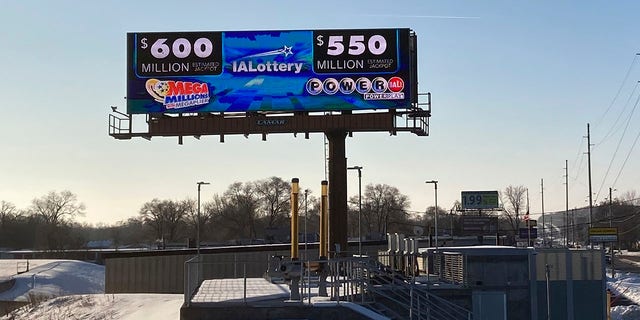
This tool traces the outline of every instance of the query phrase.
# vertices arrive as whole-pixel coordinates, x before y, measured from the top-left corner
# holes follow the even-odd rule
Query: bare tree
[[[633,205],[637,206],[640,205],[640,198],[635,190],[629,190],[631,191],[626,191],[620,198],[619,200],[624,203],[629,205]]]
[[[505,216],[506,216],[509,224],[513,232],[517,233],[519,229],[521,221],[521,216],[524,209],[526,212],[526,196],[527,188],[521,185],[517,186],[509,185],[504,191],[500,193],[500,197],[502,204],[503,202]]]
[[[212,204],[207,206],[208,210],[213,210],[214,219],[213,223],[216,224],[216,229],[222,232],[226,232],[226,234],[218,235],[219,238],[228,239],[255,238],[256,234],[256,224],[259,201],[256,195],[255,189],[252,184],[248,183],[235,182],[231,184],[222,196],[215,196]]]
[[[162,241],[163,247],[167,241],[175,241],[177,238],[178,230],[186,215],[189,209],[184,203],[177,202],[169,200],[163,200],[153,199],[152,201],[144,204],[140,210],[140,215],[144,223],[152,227],[157,238]]]
[[[184,220],[190,229],[191,227],[195,233],[198,225],[198,218],[200,219],[200,226],[207,223],[209,219],[209,217],[203,209],[201,203],[200,215],[198,216],[198,205],[197,200],[191,199],[184,199],[186,200],[179,201],[178,205],[181,211],[184,212]]]
[[[72,221],[77,216],[84,216],[85,205],[83,203],[79,203],[76,195],[69,191],[66,190],[59,193],[54,191],[52,191],[43,197],[32,200],[32,204],[30,210],[31,214],[41,218],[44,223],[51,226],[58,226],[67,221]]]
[[[52,191],[40,198],[33,199],[32,204],[28,210],[30,215],[37,221],[41,223],[40,230],[36,232],[36,237],[35,242],[37,247],[52,249],[59,249],[64,247],[70,245],[73,240],[69,233],[60,230],[72,222],[76,216],[80,216],[84,215],[85,205],[79,202],[76,195],[66,190],[59,192]]]
[[[15,205],[10,202],[8,202],[3,200],[1,201],[0,202],[0,228],[2,228],[11,220],[17,217],[19,213],[15,206]]]
[[[363,233],[370,234],[373,232],[382,233],[388,232],[387,228],[391,223],[400,224],[404,223],[408,221],[408,215],[406,211],[410,204],[408,197],[400,193],[397,188],[384,184],[370,184],[365,187],[365,191],[362,198],[362,223]],[[358,204],[357,195],[350,199],[350,204]]]
[[[290,214],[291,206],[290,200],[291,194],[291,187],[289,183],[278,177],[275,176],[267,179],[258,181],[254,183],[255,192],[259,198],[260,204],[260,210],[265,214],[267,228],[282,224]]]

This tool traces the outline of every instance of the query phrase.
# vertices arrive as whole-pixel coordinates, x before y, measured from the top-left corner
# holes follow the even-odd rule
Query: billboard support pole
[[[347,233],[347,192],[346,188],[347,162],[345,148],[345,143],[347,132],[342,130],[326,132],[325,134],[329,142],[329,183],[331,187],[329,191],[329,248],[342,248],[339,250],[348,250]]]

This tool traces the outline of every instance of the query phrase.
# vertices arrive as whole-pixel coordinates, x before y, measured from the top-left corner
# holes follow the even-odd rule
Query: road
[[[615,266],[616,271],[631,272],[640,274],[640,256],[634,255],[615,255],[614,268]]]

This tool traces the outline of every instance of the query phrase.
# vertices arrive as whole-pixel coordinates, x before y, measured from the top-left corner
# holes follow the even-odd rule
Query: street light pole
[[[435,219],[435,245],[436,251],[438,248],[438,214],[437,195],[437,185],[438,181],[436,180],[429,180],[431,181],[427,181],[424,183],[430,184],[430,183],[434,184],[435,198],[435,211],[434,215]]]
[[[309,191],[309,189],[305,189],[304,192],[304,198],[305,212],[304,231],[305,246],[304,247],[304,260],[308,259],[307,247],[308,243],[307,223],[308,217],[308,212],[307,199]]]
[[[361,215],[362,211],[361,190],[361,177],[362,179],[361,170],[364,168],[361,166],[352,166],[354,167],[349,167],[346,169],[351,170],[357,170],[358,172],[358,182],[359,180],[358,187],[359,201],[358,222],[358,253],[360,257],[362,254],[362,248],[361,227]]]
[[[197,216],[196,232],[197,252],[198,258],[200,255],[200,224],[201,220],[200,209],[200,200],[201,186],[204,185],[208,185],[211,183],[207,182],[199,181],[197,184],[198,199]]]

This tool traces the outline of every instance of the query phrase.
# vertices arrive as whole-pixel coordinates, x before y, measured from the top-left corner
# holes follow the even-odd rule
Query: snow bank
[[[633,305],[635,306],[616,306],[611,309],[611,320],[629,320],[640,319],[640,306]]]
[[[97,294],[95,295],[75,295],[60,297],[46,301],[36,306],[28,306],[15,311],[9,315],[0,318],[2,320],[20,319],[25,320],[37,320],[41,319],[58,320],[76,319],[91,320],[113,319],[128,320],[150,319],[159,320],[174,320],[180,318],[180,308],[183,302],[183,295],[179,294]]]
[[[607,275],[607,287],[611,290],[613,294],[618,295],[623,294],[630,300],[640,305],[640,275],[633,273],[616,273],[616,277],[612,278],[609,269]],[[636,305],[630,306],[616,306],[611,309],[611,316],[612,320],[640,319],[640,306]]]
[[[31,271],[15,276],[16,260],[10,261],[4,260],[3,268],[11,268],[5,273],[10,273],[16,280],[16,284],[11,289],[0,294],[0,301],[14,301],[37,302],[17,310],[6,316],[0,318],[4,320],[17,319],[33,320],[40,319],[58,320],[77,319],[95,320],[100,319],[118,319],[122,320],[155,319],[159,320],[180,319],[180,308],[183,302],[183,294],[104,294],[104,286],[105,270],[104,266],[73,260],[30,260]]]
[[[80,261],[70,260],[51,260],[36,267],[30,269],[30,271],[13,277],[17,282],[10,290],[0,293],[0,301],[29,301],[35,298],[40,299],[75,294],[104,293],[104,278],[105,270],[104,266],[94,264]]]
[[[41,259],[0,259],[0,278],[7,278],[12,277],[18,274],[18,269],[23,272],[26,267],[27,261],[30,269],[32,269],[48,263],[60,261],[61,260]],[[18,264],[20,264],[20,268],[18,268]]]

